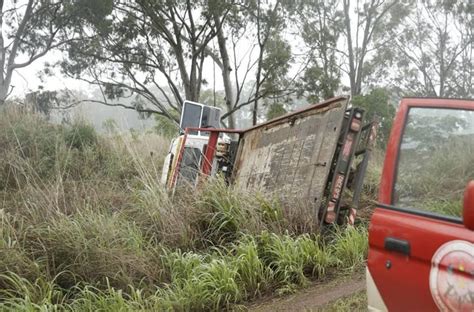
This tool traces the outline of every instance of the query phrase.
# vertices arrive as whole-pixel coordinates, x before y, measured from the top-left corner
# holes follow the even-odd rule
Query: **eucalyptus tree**
[[[343,18],[344,28],[343,26],[344,45],[339,51],[342,58],[346,60],[344,66],[340,68],[348,76],[350,85],[351,95],[353,96],[361,94],[363,90],[362,86],[371,79],[383,80],[383,73],[389,70],[390,65],[387,61],[387,57],[386,53],[390,51],[387,47],[391,45],[394,39],[392,35],[397,34],[402,22],[407,15],[410,9],[410,1],[388,0],[366,0],[358,1],[342,0]]]
[[[431,0],[413,3],[414,8],[404,24],[401,34],[393,37],[392,46],[396,55],[395,67],[397,74],[393,79],[393,85],[397,85],[399,93],[427,96],[452,97],[474,97],[473,79],[474,23],[473,17],[474,6],[464,1]]]
[[[306,60],[304,61],[305,67],[299,83],[299,96],[304,96],[311,102],[317,102],[322,99],[333,97],[341,85],[341,72],[340,68],[345,60],[339,56],[338,42],[344,29],[343,16],[340,6],[340,0],[315,1],[305,0],[300,2],[296,17],[300,32],[301,37],[305,48]]]
[[[207,83],[203,74],[205,60],[208,55],[206,51],[208,45],[216,36],[216,21],[210,11],[213,1],[167,0],[118,0],[113,2],[113,10],[106,16],[107,24],[88,23],[78,30],[84,40],[70,44],[65,50],[67,56],[61,64],[62,71],[67,75],[97,85],[101,90],[102,98],[96,101],[103,104],[131,108],[143,113],[155,113],[177,121],[176,112],[180,112],[184,99],[198,102],[202,86]],[[135,97],[132,105],[120,104],[120,99],[126,97]],[[227,16],[224,11],[218,19],[220,25]]]
[[[294,92],[293,87],[287,80],[287,76],[292,60],[292,52],[285,30],[289,22],[289,18],[294,6],[293,1],[278,0],[266,1],[248,0],[250,1],[236,1],[232,3],[223,1],[219,8],[229,7],[228,16],[221,28],[217,32],[218,48],[209,52],[215,62],[221,70],[226,97],[225,101],[227,110],[222,118],[229,118],[229,125],[233,124],[233,117],[238,110],[248,106],[252,106],[252,124],[256,123],[259,117],[263,117],[263,110],[258,103],[263,98],[276,100]]]
[[[72,9],[71,5],[68,1],[54,0],[35,0],[13,1],[0,0],[0,104],[3,104],[14,88],[11,84],[13,75],[16,70],[30,66],[34,62],[43,57],[50,51],[72,42],[77,39],[67,30],[77,22]]]

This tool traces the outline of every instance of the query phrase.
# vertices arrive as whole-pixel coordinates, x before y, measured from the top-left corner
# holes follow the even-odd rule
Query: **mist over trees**
[[[61,52],[62,58],[48,61],[43,73],[60,75],[84,81],[98,88],[100,96],[89,100],[111,106],[120,106],[176,122],[185,99],[215,104],[223,108],[222,120],[228,127],[236,127],[236,118],[250,118],[253,125],[266,117],[282,113],[299,101],[315,102],[339,94],[350,93],[360,104],[367,95],[370,109],[384,113],[393,111],[386,107],[394,96],[474,97],[472,81],[473,21],[474,6],[469,1],[435,0],[418,1],[372,0],[351,1],[347,0],[301,1],[279,0],[264,1],[174,0],[17,0],[0,0],[0,104],[7,99],[12,89],[11,78],[16,69],[28,66],[53,50]]]

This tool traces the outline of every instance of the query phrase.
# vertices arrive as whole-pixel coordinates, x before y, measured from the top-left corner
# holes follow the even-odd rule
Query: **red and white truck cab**
[[[367,283],[368,305],[370,311],[474,311],[474,100],[411,98],[404,98],[401,103],[394,122],[386,153],[379,193],[379,203],[372,216],[369,228],[369,249],[367,271]]]

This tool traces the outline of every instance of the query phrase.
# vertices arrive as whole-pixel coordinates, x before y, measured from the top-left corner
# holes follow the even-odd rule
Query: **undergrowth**
[[[367,249],[367,233],[364,227],[336,229],[332,240],[323,240],[318,235],[294,230],[306,228],[285,217],[288,212],[274,199],[228,187],[221,180],[211,181],[196,191],[179,193],[172,197],[158,182],[164,155],[169,142],[155,135],[129,137],[121,135],[100,136],[84,122],[76,122],[68,126],[51,125],[38,116],[20,114],[14,110],[3,110],[0,119],[0,192],[2,199],[0,210],[0,310],[29,311],[71,310],[100,311],[214,310],[235,309],[245,302],[266,294],[291,292],[314,279],[322,278],[335,272],[348,272],[363,265]]]

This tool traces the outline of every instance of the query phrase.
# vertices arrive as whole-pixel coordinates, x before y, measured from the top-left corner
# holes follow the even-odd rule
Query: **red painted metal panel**
[[[398,154],[402,134],[408,111],[410,107],[430,107],[468,109],[474,109],[474,101],[472,100],[449,99],[435,98],[404,98],[401,102],[393,124],[389,140],[387,146],[383,170],[379,193],[379,202],[385,204],[392,204],[392,192],[394,184]]]
[[[474,259],[474,232],[467,229],[462,224],[402,211],[397,211],[386,207],[375,209],[369,228],[369,246],[368,267],[371,274],[386,306],[391,311],[434,311],[438,310],[440,303],[436,304],[434,300],[433,279],[433,272],[434,268],[461,284],[453,286],[455,290],[461,288],[467,293],[461,296],[467,301],[461,305],[457,305],[462,309],[473,310],[473,304],[468,291],[474,292],[474,261],[467,262],[466,266],[461,267],[448,267],[447,263],[434,263],[434,255],[450,242],[462,241],[466,248],[465,252],[470,253]],[[424,107],[474,110],[474,101],[468,100],[410,98],[402,100],[393,125],[387,148],[379,194],[379,203],[387,205],[392,204],[392,193],[395,181],[399,149],[408,112],[411,107]],[[407,255],[394,251],[390,251],[385,248],[385,242],[386,238],[394,238],[409,243],[411,253]],[[450,294],[443,294],[445,300],[454,302],[449,298]]]
[[[215,131],[211,131],[210,134],[207,146],[204,155],[204,160],[203,158],[201,173],[207,176],[210,175],[211,171],[217,144],[219,135],[219,132]]]

